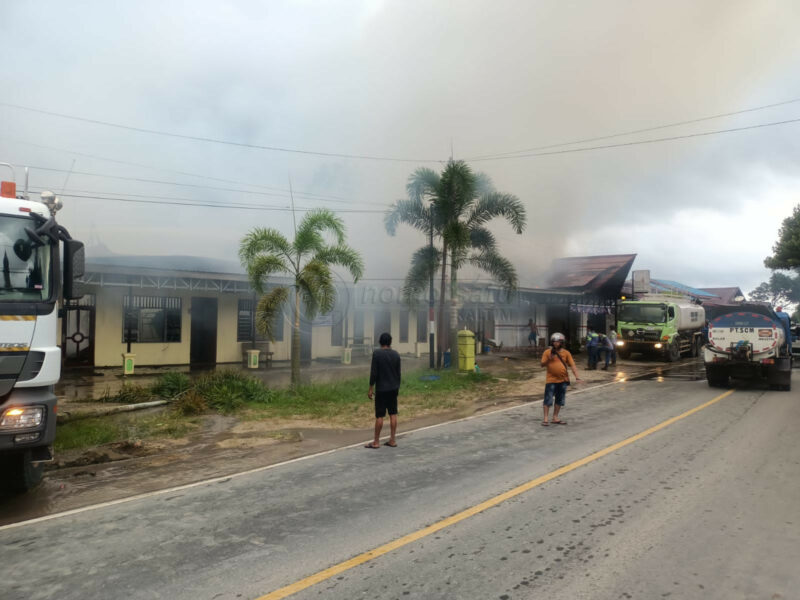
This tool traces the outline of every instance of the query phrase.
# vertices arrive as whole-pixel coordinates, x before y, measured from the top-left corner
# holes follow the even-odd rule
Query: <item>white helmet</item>
[[[552,343],[558,341],[562,343],[566,342],[565,341],[565,336],[561,333],[553,333],[550,338],[551,342]]]

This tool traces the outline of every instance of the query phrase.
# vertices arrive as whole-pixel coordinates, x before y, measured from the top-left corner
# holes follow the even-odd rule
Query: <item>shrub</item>
[[[204,399],[208,406],[224,414],[232,412],[240,408],[246,403],[266,403],[270,401],[272,393],[261,381],[254,379],[236,371],[222,370],[208,375],[198,380],[195,387],[197,391]]]
[[[125,404],[132,404],[150,401],[152,398],[151,390],[147,387],[135,384],[128,381],[124,381],[121,390],[114,396],[108,398],[108,401],[118,402]]]
[[[160,376],[158,380],[152,387],[152,392],[157,396],[168,399],[174,398],[186,392],[191,386],[191,380],[186,374],[177,372],[169,372]]]
[[[208,408],[205,399],[196,389],[190,389],[174,397],[172,404],[173,411],[185,416],[203,414]]]

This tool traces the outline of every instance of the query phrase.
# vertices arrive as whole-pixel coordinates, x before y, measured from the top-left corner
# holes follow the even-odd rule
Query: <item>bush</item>
[[[160,376],[158,380],[152,387],[152,392],[157,396],[168,399],[172,399],[188,391],[191,386],[191,380],[186,374],[177,372],[169,372]]]
[[[268,403],[271,399],[272,393],[261,381],[254,379],[236,371],[222,370],[208,375],[198,380],[195,386],[196,390],[205,401],[208,406],[224,414],[232,412],[240,408],[246,403]]]
[[[172,404],[173,411],[185,416],[203,414],[208,408],[206,402],[202,395],[195,389],[190,389],[174,397]]]
[[[152,398],[152,394],[149,388],[126,381],[124,381],[121,390],[116,395],[109,398],[105,401],[117,402],[125,404],[135,404],[150,401]]]

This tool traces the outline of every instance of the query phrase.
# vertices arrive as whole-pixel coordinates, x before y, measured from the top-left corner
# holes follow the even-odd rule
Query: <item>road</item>
[[[347,448],[254,473],[53,518],[0,528],[2,599],[75,598],[325,598],[446,599],[713,598],[795,598],[800,587],[800,401],[798,394],[751,388],[725,394],[677,368],[663,377],[621,382],[569,394],[564,415],[569,425],[540,427],[540,402],[403,435],[396,449]]]

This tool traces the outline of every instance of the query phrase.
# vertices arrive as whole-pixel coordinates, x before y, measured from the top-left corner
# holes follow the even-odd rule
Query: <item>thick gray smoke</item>
[[[800,97],[799,3],[731,1],[561,3],[545,2],[276,2],[108,3],[4,3],[0,11],[0,37],[7,58],[2,101],[147,128],[259,144],[341,153],[420,159],[467,158],[605,135]],[[498,189],[519,195],[530,210],[526,235],[514,236],[506,225],[495,226],[505,252],[518,266],[523,284],[555,256],[638,252],[637,268],[649,268],[655,277],[681,280],[693,285],[740,285],[746,290],[768,276],[761,263],[775,239],[780,222],[798,200],[797,124],[750,131],[631,147],[472,163],[493,178]],[[159,137],[0,107],[0,160],[68,170],[72,173],[33,170],[31,184],[67,192],[62,220],[77,235],[123,254],[195,255],[235,260],[238,239],[255,224],[292,231],[290,212],[186,207],[119,202],[118,193],[162,200],[290,206],[286,192],[244,185],[249,182],[286,190],[291,176],[297,206],[376,211],[403,195],[406,177],[420,164],[440,169],[442,163],[371,161],[270,152]],[[403,277],[412,250],[426,241],[407,229],[387,239],[379,212],[344,212],[352,243],[366,254],[369,277]],[[800,103],[734,117],[589,144],[598,145],[798,118]],[[210,189],[95,177],[78,173],[96,173],[222,188]],[[85,155],[152,165],[167,172],[103,161]],[[240,182],[230,183],[187,177],[176,170]]]

